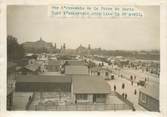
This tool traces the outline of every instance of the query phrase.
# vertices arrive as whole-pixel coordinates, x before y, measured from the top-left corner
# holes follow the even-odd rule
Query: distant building
[[[62,55],[66,54],[66,45],[65,42],[62,46],[61,44],[60,52]]]
[[[88,50],[91,50],[91,46],[92,45],[88,44]]]
[[[92,45],[88,44],[88,53],[86,54],[91,55],[91,46]]]
[[[66,50],[66,44],[64,42],[63,46],[63,50]]]
[[[39,40],[35,42],[26,42],[22,44],[24,48],[26,51],[27,52],[46,52],[53,48],[52,43],[45,42],[44,39],[43,41],[41,37],[40,40]]]
[[[48,63],[48,65],[46,65],[46,68],[48,72],[60,72],[61,70],[62,64],[63,66],[63,61],[59,60],[49,60]]]
[[[140,89],[139,94],[139,102],[138,100],[139,105],[140,105],[146,109],[150,111],[159,111],[159,83],[153,83],[151,84],[147,84],[145,89],[145,87],[144,87]]]
[[[77,48],[76,47],[76,52],[81,55],[87,54],[88,50],[87,48],[81,45]]]
[[[55,42],[54,49],[57,49],[57,44]]]
[[[7,110],[11,110],[13,105],[13,94],[15,89],[16,75],[16,68],[17,64],[12,62],[7,62]]]

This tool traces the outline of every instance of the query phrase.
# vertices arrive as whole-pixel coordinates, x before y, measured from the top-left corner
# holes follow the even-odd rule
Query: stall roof
[[[96,77],[89,76],[85,76],[79,77],[81,76],[73,76],[72,80],[73,84],[73,91],[74,93],[83,94],[107,94],[111,92],[109,84],[104,80]]]
[[[37,82],[42,83],[40,82],[53,83],[71,83],[71,81],[72,81],[70,76],[66,77],[68,76],[51,76],[47,75],[49,76],[43,75],[19,75],[18,77],[17,75],[16,82],[17,83],[31,82],[34,83],[32,82]]]
[[[65,66],[65,74],[88,74],[88,68],[89,67],[85,66],[80,65],[82,66],[77,65],[79,66],[67,65],[69,66]]]
[[[83,61],[79,60],[66,60],[65,64],[66,62],[66,65],[78,66],[77,65],[81,66],[85,66],[87,64]]]

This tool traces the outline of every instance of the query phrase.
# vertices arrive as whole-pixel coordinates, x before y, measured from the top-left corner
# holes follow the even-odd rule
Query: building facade
[[[140,105],[146,109],[150,111],[158,111],[159,113],[159,86],[156,82],[156,84],[148,85],[146,85],[146,87],[141,88],[139,92],[139,99],[138,101],[139,105]]]
[[[17,64],[12,62],[8,62],[7,65],[7,110],[11,110],[13,105],[13,94],[15,89],[16,77],[16,68]]]
[[[21,75],[17,77],[16,82],[16,92],[71,92],[71,79],[67,77],[61,76],[54,76],[40,75],[42,76],[38,75]]]

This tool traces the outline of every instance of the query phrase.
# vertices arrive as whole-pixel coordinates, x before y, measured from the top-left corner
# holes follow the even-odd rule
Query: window
[[[76,97],[77,100],[87,100],[88,96],[89,95],[83,94],[77,94]]]
[[[105,103],[106,99],[105,97],[107,97],[103,94],[95,94],[97,95],[93,95],[93,102],[98,103]]]

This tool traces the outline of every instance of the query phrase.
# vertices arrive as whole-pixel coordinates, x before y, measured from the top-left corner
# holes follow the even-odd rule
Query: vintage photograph
[[[141,17],[117,17],[113,18],[93,17],[92,18],[86,17],[52,17],[49,13],[49,6],[45,5],[41,6],[9,5],[7,7],[7,96],[7,110],[12,111],[18,111],[22,110],[31,111],[148,111],[159,112],[159,98],[160,64],[160,6],[134,6],[145,14]],[[73,9],[69,5],[69,9]],[[78,10],[80,8],[74,8]]]

